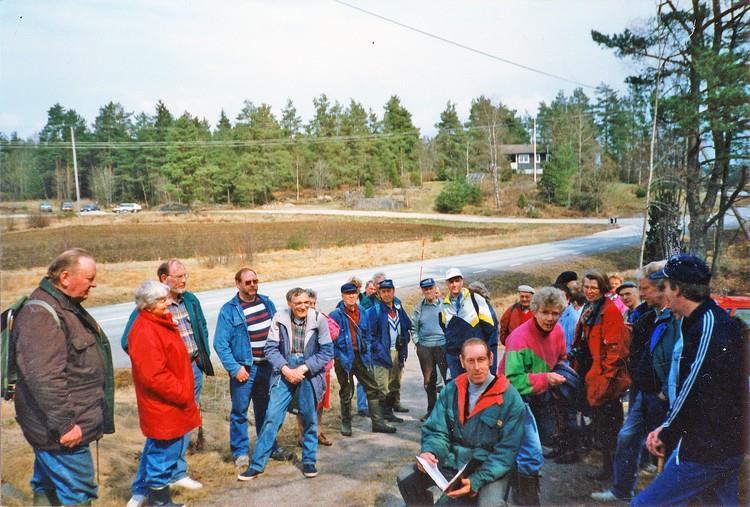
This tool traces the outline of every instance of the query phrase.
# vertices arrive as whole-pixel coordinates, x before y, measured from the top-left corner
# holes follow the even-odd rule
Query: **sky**
[[[346,106],[352,98],[382,116],[383,106],[391,95],[398,95],[423,135],[432,135],[448,100],[455,103],[460,119],[467,119],[472,99],[485,95],[525,114],[534,115],[541,101],[550,102],[561,89],[568,95],[579,85],[546,76],[449,44],[331,0],[254,1],[250,0],[62,0],[0,0],[0,132],[32,136],[45,125],[48,110],[55,102],[76,111],[92,124],[100,107],[110,101],[119,102],[128,111],[153,113],[156,102],[161,99],[176,117],[186,111],[216,124],[222,108],[233,121],[246,100],[270,104],[278,118],[287,99],[291,99],[305,123],[313,116],[312,99],[322,93]],[[344,0],[355,6],[471,48],[594,87],[603,82],[624,93],[624,79],[635,71],[632,61],[620,60],[591,40],[590,30],[617,33],[646,21],[657,10],[655,0],[516,0],[406,1]],[[583,88],[591,98],[595,89]]]

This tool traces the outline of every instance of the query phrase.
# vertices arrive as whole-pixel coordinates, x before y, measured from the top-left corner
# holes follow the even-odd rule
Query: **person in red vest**
[[[519,296],[518,301],[508,308],[501,317],[500,322],[500,326],[499,339],[501,344],[505,345],[506,339],[514,329],[518,327],[525,322],[531,319],[533,315],[530,309],[530,303],[535,291],[530,285],[521,285],[517,288]]]

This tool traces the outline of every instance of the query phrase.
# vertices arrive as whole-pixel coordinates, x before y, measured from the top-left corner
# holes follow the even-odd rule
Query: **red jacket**
[[[169,313],[163,319],[147,311],[140,311],[129,333],[129,353],[132,363],[132,371],[136,393],[140,423],[143,434],[147,437],[158,440],[166,440],[180,438],[201,424],[200,414],[194,399],[194,384],[192,366],[179,332]]]
[[[580,362],[574,365],[579,374],[585,374],[585,381],[587,398],[590,406],[595,407],[616,399],[631,385],[631,379],[627,370],[627,359],[629,354],[630,338],[630,331],[617,307],[606,295],[597,316],[593,315],[585,323],[582,317],[579,321],[573,348],[580,350],[587,346],[591,356],[591,366],[587,372],[582,371],[582,366]]]
[[[504,312],[500,319],[500,323],[499,340],[501,344],[505,345],[506,340],[513,330],[532,318],[533,315],[529,308],[526,312],[523,312],[519,303],[515,303]]]

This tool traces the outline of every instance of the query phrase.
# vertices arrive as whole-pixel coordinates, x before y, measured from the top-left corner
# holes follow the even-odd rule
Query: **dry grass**
[[[195,257],[190,255],[183,259],[190,273],[190,289],[196,291],[223,288],[231,285],[235,271],[245,264],[252,264],[260,274],[263,282],[394,263],[419,260],[421,239],[389,242],[382,241],[385,229],[374,229],[369,236],[383,242],[313,248],[305,250],[290,250],[282,247],[273,251],[254,253],[252,257],[239,255]],[[593,233],[600,230],[601,226],[575,225],[559,226],[545,225],[504,226],[500,228],[432,228],[414,223],[412,234],[417,237],[426,236],[425,258],[434,258],[465,253],[513,247],[531,243],[544,242]],[[163,259],[176,254],[171,250],[165,250],[162,255],[147,261],[111,263],[98,263],[97,288],[93,290],[87,304],[92,306],[131,301],[133,288],[145,279],[154,277],[159,257]],[[4,270],[0,274],[0,302],[10,302],[32,291],[46,271],[44,267],[26,269]],[[347,223],[350,234],[354,222],[339,222],[336,226],[345,230]],[[271,223],[272,228],[279,228],[280,223]],[[283,228],[293,223],[283,223]],[[443,235],[444,230],[451,231]]]

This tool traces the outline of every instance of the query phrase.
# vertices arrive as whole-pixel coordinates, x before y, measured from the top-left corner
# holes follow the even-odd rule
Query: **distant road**
[[[517,268],[536,263],[569,258],[573,256],[599,253],[639,244],[640,228],[635,225],[626,225],[588,236],[547,243],[425,260],[423,267],[423,277],[430,276],[441,279],[448,267],[459,267],[467,279],[477,279],[483,272]],[[366,268],[271,282],[261,284],[260,292],[269,296],[278,307],[285,307],[285,291],[296,286],[314,288],[318,293],[320,307],[324,311],[330,311],[340,298],[340,287],[346,278],[353,275],[367,281],[376,271],[383,271],[393,280],[398,288],[416,289],[420,275],[420,261],[406,263],[376,266]],[[129,359],[120,346],[120,338],[133,306],[132,302],[91,308],[90,312],[102,326],[111,340],[115,367],[130,367]],[[235,286],[197,293],[207,318],[211,343],[220,307],[236,293]]]

